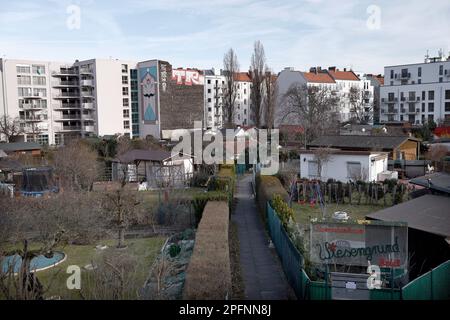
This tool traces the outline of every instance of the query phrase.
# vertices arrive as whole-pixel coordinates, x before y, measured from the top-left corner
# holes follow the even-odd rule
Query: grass
[[[50,269],[39,271],[36,274],[41,282],[45,287],[50,285],[50,289],[45,295],[46,297],[55,296],[59,296],[63,299],[81,299],[80,290],[68,290],[66,284],[67,278],[71,275],[66,273],[67,267],[71,265],[78,265],[81,269],[81,288],[87,272],[83,267],[91,262],[98,254],[95,248],[96,244],[92,245],[67,245],[63,247],[56,248],[56,250],[64,252],[67,257],[64,262]],[[137,272],[134,277],[134,281],[138,284],[143,286],[149,272],[152,263],[159,252],[166,238],[158,237],[150,238],[128,239],[125,241],[129,248],[121,250],[130,250],[127,252],[139,258],[138,261]],[[97,244],[107,245],[109,248],[105,250],[115,250],[116,240],[111,239],[97,242]],[[36,249],[38,244],[31,244],[30,249]],[[9,249],[15,248],[12,245]]]
[[[342,204],[338,204],[332,203],[326,205],[325,210],[327,216],[331,216],[334,212],[338,211],[342,211],[347,212],[351,219],[365,219],[366,215],[384,208],[384,206],[380,205],[372,205]],[[304,226],[308,225],[312,218],[322,218],[322,213],[321,209],[319,205],[312,207],[308,204],[301,205],[297,203],[293,203],[294,215],[296,222]]]
[[[240,262],[240,253],[238,231],[238,225],[234,222],[230,222],[229,238],[230,250],[230,255],[232,290],[232,300],[241,300],[245,299],[245,287],[244,282],[242,276],[242,272]]]

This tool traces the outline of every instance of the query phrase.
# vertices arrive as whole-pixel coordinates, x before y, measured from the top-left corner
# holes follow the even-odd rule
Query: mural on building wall
[[[141,92],[142,109],[143,119],[144,123],[151,124],[156,123],[158,115],[157,96],[158,89],[157,86],[157,66],[152,66],[148,67],[143,67],[139,69]]]
[[[198,70],[184,69],[173,69],[172,72],[172,80],[176,80],[177,85],[186,85],[190,86],[195,85],[204,85],[204,77]]]

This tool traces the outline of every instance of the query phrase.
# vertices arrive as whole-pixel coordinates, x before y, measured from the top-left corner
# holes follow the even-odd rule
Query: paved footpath
[[[295,299],[295,295],[287,282],[277,255],[274,248],[269,248],[269,239],[259,214],[257,205],[253,196],[251,184],[251,175],[247,175],[238,179],[237,184],[236,197],[238,201],[232,219],[237,224],[240,247],[240,256],[241,272],[245,286],[245,298],[252,300],[276,300]]]

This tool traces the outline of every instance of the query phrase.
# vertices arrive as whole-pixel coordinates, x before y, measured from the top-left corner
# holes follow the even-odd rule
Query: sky
[[[254,43],[258,39],[264,45],[268,66],[276,72],[288,66],[303,71],[313,66],[348,68],[365,73],[383,73],[383,66],[422,62],[428,49],[431,56],[436,56],[440,48],[447,55],[450,51],[450,0],[338,0],[287,0],[283,1],[263,0],[146,0],[89,0],[57,1],[51,0],[23,1],[0,0],[0,57],[14,59],[51,60],[72,62],[76,59],[109,58],[140,61],[154,59],[166,60],[175,67],[222,68],[224,53],[231,47],[236,51],[241,71],[248,70]]]

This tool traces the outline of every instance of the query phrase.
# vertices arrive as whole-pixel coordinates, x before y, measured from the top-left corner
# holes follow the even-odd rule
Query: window
[[[421,84],[421,79],[418,79],[418,84]],[[414,81],[413,82],[414,84]]]
[[[32,90],[31,88],[27,88],[19,87],[18,90],[18,95],[19,97],[30,96],[32,95]]]
[[[390,70],[390,78],[393,79],[394,77],[394,70]]]
[[[246,88],[245,90],[244,88],[244,94],[248,93],[247,92]]]
[[[208,112],[211,112],[212,110],[212,108],[210,107],[208,107]]]
[[[42,75],[40,74],[45,74],[45,66],[43,65],[33,65],[32,68],[33,74],[37,74]]]
[[[440,65],[439,68],[439,75],[443,75],[443,65]]]
[[[247,109],[244,109],[244,113],[246,116],[247,113]]]
[[[130,117],[130,113],[128,109],[124,109],[123,112],[123,118],[129,118]]]
[[[450,100],[450,90],[445,90],[445,98],[446,100]]]
[[[248,104],[247,103],[247,99],[244,99],[244,105]]]
[[[316,161],[308,161],[308,175],[310,178],[314,178],[319,176],[318,171],[318,162]]]
[[[30,76],[18,75],[17,78],[17,84],[20,85],[31,85],[31,78]]]
[[[354,180],[361,179],[361,163],[359,162],[347,162],[347,177],[350,178]]]
[[[434,120],[434,115],[428,115],[428,122],[433,122]]]
[[[44,88],[34,88],[33,93],[34,96],[45,97],[47,96],[47,90]]]
[[[434,103],[428,103],[428,112],[434,112]]]
[[[208,102],[212,102],[212,99],[210,98],[208,98]]]
[[[434,100],[434,92],[435,91],[432,90],[428,91],[428,100]]]
[[[123,105],[124,107],[128,107],[129,105],[129,99],[127,98],[123,98]]]
[[[46,77],[36,76],[34,76],[33,79],[33,85],[46,85]]]
[[[450,102],[445,102],[445,112],[450,112]]]
[[[442,83],[443,82],[443,78],[441,77],[439,77],[439,82]]]
[[[128,87],[123,87],[122,90],[122,94],[126,96],[130,93],[129,92]]]
[[[210,93],[211,93],[211,89],[208,89],[207,92]]]
[[[125,120],[124,122],[123,120],[123,125],[124,129],[129,129],[130,127],[130,121],[129,120]]]
[[[422,72],[422,68],[420,67],[418,67],[418,77],[421,77]]]
[[[425,112],[425,103],[422,103],[422,112]]]
[[[211,80],[209,78],[207,81],[208,84],[211,84]]]
[[[388,100],[390,101],[394,101],[394,93],[388,93]]]
[[[426,92],[424,91],[422,91],[422,100],[425,100],[426,98]]]
[[[122,73],[128,73],[128,65],[124,64],[122,64]]]
[[[16,72],[19,73],[27,73],[27,74],[31,73],[31,69],[30,66],[16,66]]]
[[[122,84],[128,84],[128,76],[122,76]]]

